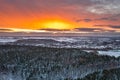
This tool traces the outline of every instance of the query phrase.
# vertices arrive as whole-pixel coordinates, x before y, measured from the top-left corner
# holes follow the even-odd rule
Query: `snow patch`
[[[111,50],[109,51],[98,51],[99,53],[99,55],[106,55],[110,56],[119,57],[120,55],[120,50]]]

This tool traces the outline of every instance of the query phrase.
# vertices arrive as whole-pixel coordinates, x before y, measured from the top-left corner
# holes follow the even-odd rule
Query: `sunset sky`
[[[8,33],[15,32],[24,32],[31,33],[35,32],[38,33],[69,33],[120,33],[120,0],[0,0],[0,33],[4,32]]]

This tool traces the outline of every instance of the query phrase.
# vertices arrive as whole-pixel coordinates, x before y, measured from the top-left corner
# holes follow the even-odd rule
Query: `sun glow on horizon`
[[[39,30],[27,29],[14,28],[3,28],[5,31],[2,32],[23,32],[27,33],[36,32],[48,32],[44,30]]]
[[[74,26],[71,22],[60,20],[43,20],[45,21],[41,21],[35,26],[38,26],[38,24],[41,28],[46,29],[60,29],[58,30],[66,29],[70,29],[74,28]]]

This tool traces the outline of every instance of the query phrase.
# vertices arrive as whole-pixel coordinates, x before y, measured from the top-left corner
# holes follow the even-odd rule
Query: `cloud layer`
[[[0,28],[1,28],[0,32],[3,31],[12,31],[3,28],[12,28],[31,29],[40,29],[42,30],[42,27],[38,25],[36,27],[36,24],[40,23],[41,20],[47,17],[47,18],[51,18],[64,19],[70,22],[72,22],[77,26],[73,29],[77,29],[79,31],[98,32],[96,31],[107,32],[105,31],[112,32],[120,32],[120,0],[0,0]],[[49,29],[43,29],[43,30],[50,31],[61,31],[61,30]],[[63,30],[64,31],[69,31],[67,30]],[[84,27],[85,26],[87,27]]]

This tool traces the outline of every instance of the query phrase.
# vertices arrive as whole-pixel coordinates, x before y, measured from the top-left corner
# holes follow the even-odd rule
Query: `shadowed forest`
[[[120,62],[120,57],[117,58],[103,55],[99,55],[95,52],[91,52],[89,53],[78,49],[72,48],[66,49],[68,48],[51,48],[45,47],[31,46],[27,46],[9,45],[0,45],[0,80],[42,80],[120,80],[120,68],[119,70]]]

